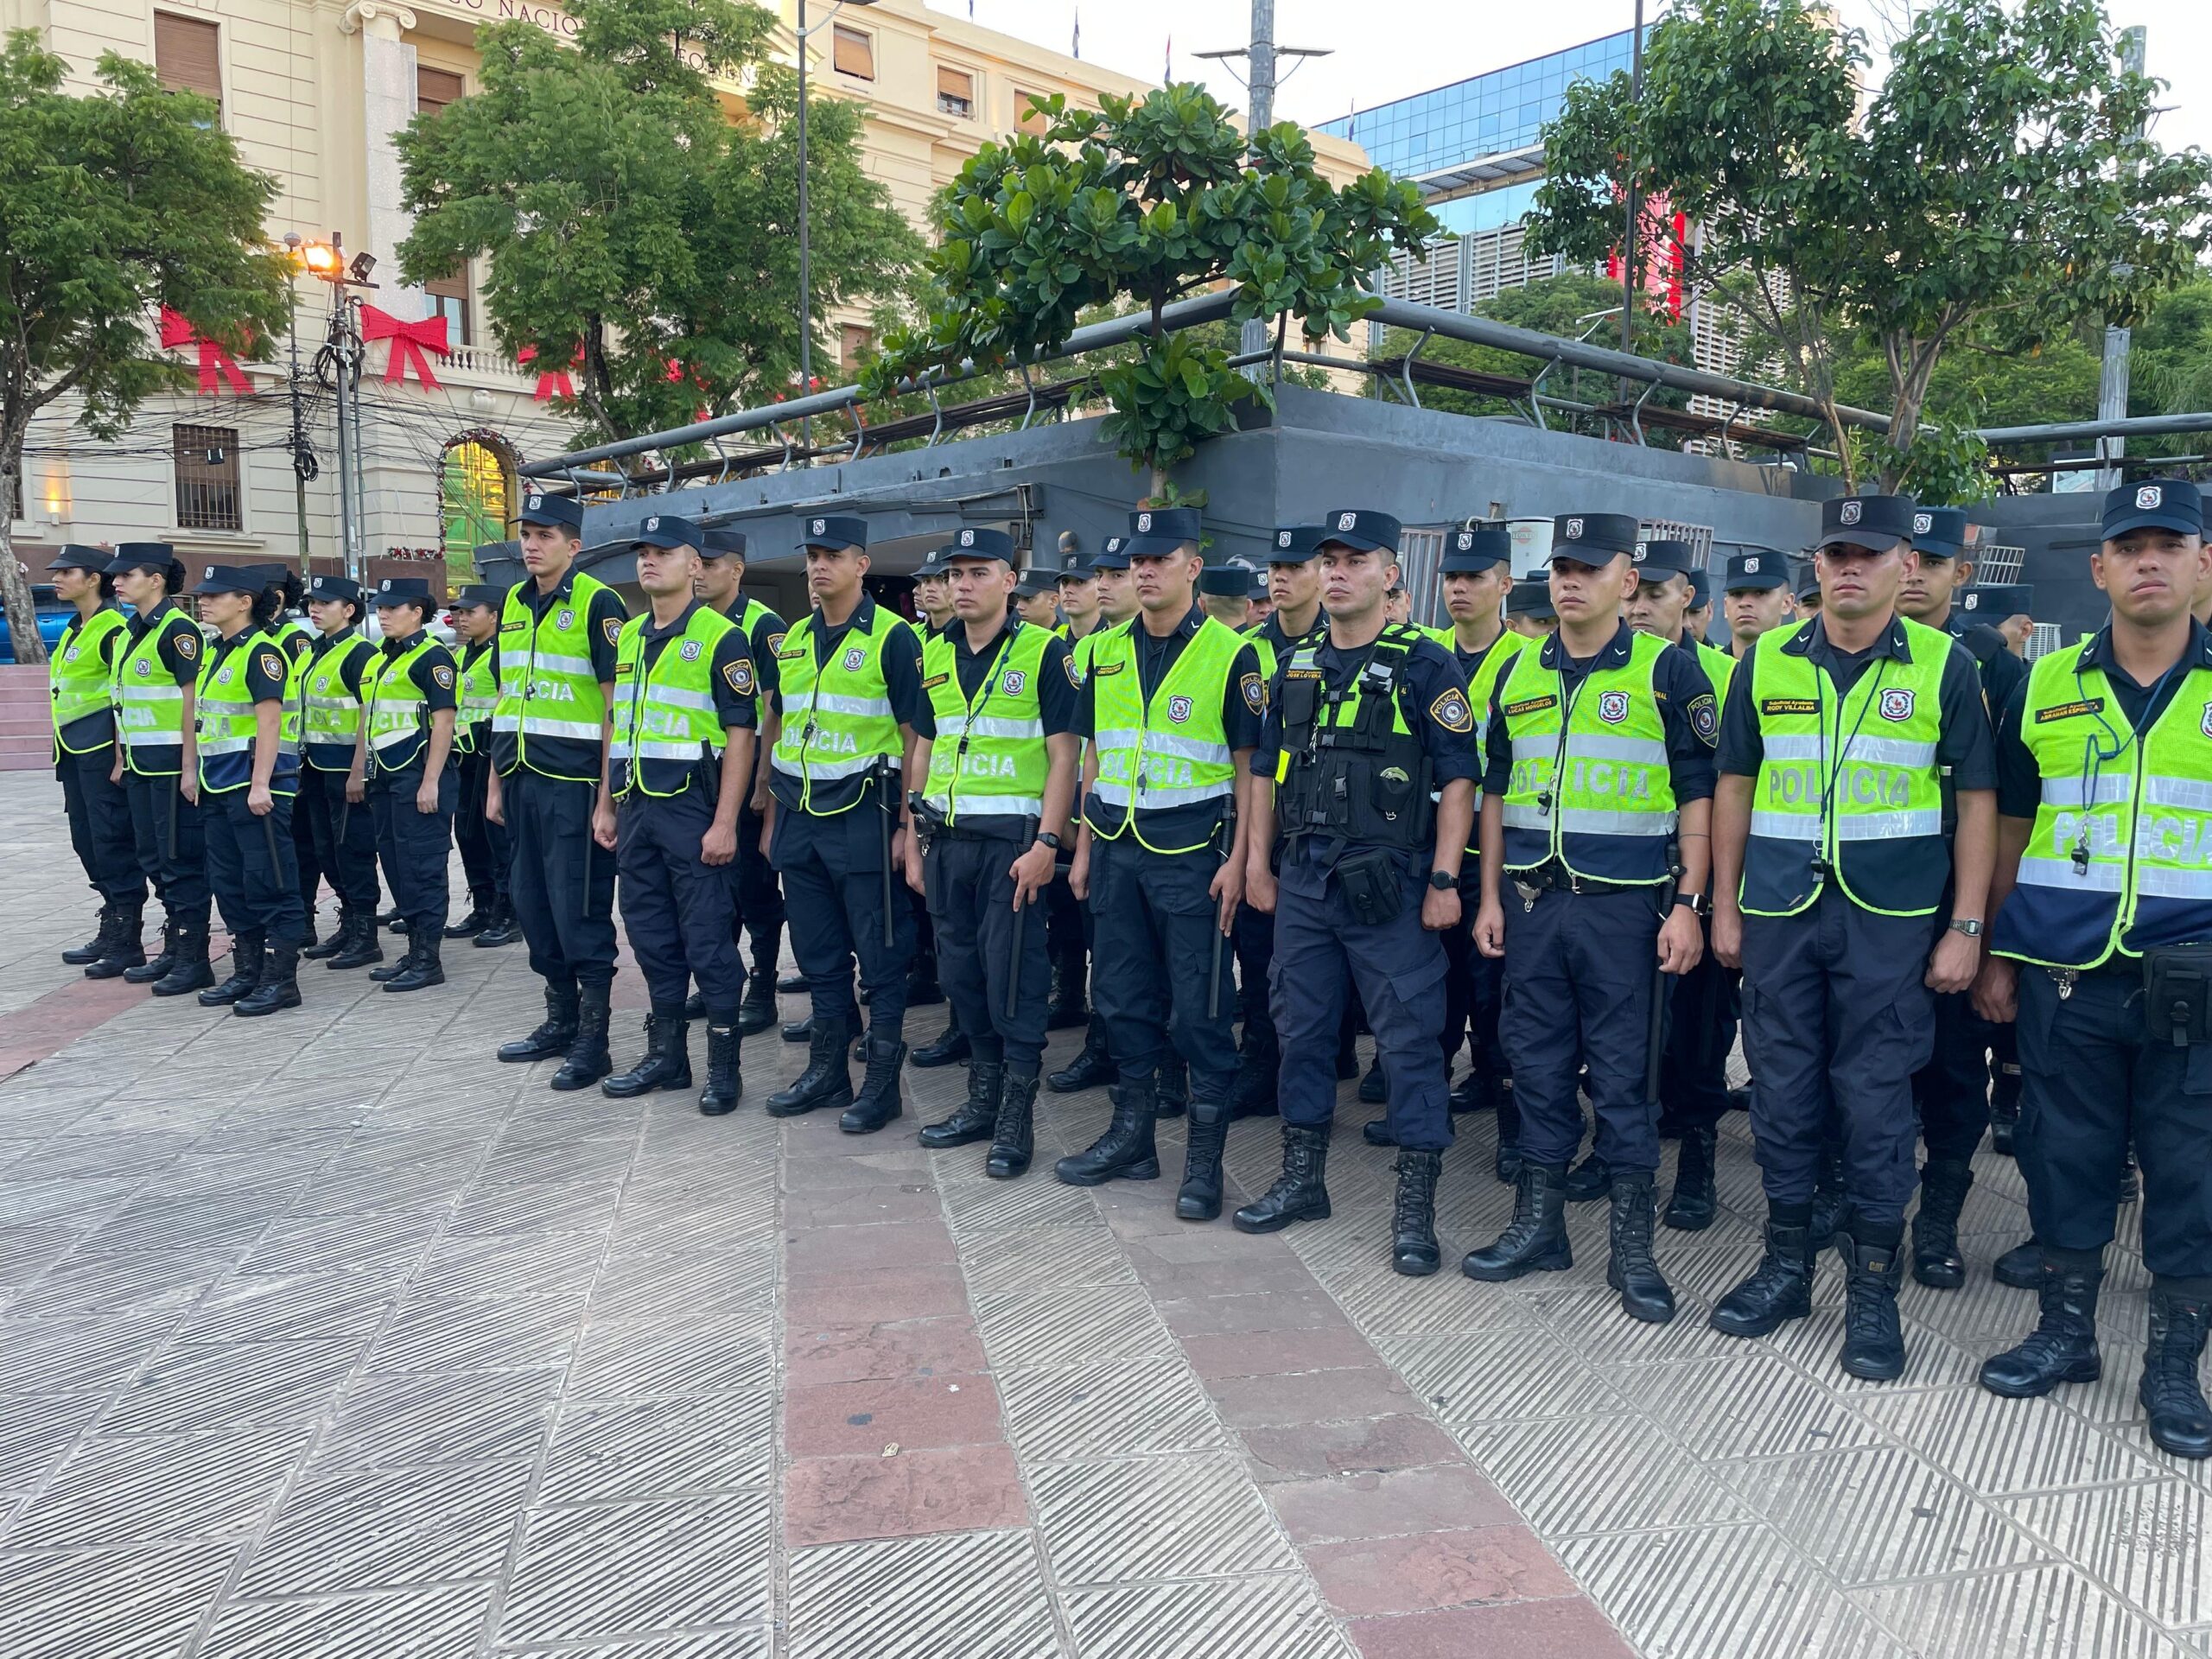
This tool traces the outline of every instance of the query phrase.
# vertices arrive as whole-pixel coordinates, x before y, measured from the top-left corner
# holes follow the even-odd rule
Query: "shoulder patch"
[[[178,654],[188,661],[194,659],[200,653],[202,638],[195,629],[188,629],[178,632],[175,636],[175,648]]]
[[[616,643],[622,626],[621,620],[612,616],[602,618],[601,626],[604,637],[610,645]]]
[[[450,665],[436,664],[432,667],[431,672],[434,682],[442,690],[451,690],[454,683],[454,671]]]
[[[1473,721],[1471,707],[1465,693],[1458,687],[1448,687],[1429,704],[1428,715],[1439,725],[1449,731],[1464,734],[1471,731]]]
[[[2101,713],[2105,708],[2105,700],[2101,697],[2090,697],[2038,709],[2034,717],[2036,723],[2040,724],[2075,717]]]
[[[1710,692],[1694,696],[1686,707],[1693,733],[1709,747],[1716,747],[1719,725],[1719,715],[1715,698]]]
[[[1266,687],[1257,673],[1247,673],[1241,677],[1240,686],[1245,702],[1255,715],[1263,715],[1267,705]]]
[[[1071,687],[1080,690],[1082,679],[1071,655],[1063,655],[1060,661]]]
[[[280,653],[270,650],[258,653],[258,665],[261,672],[266,677],[280,679],[283,677],[286,671],[284,662]]]
[[[755,693],[755,683],[752,660],[748,658],[741,658],[725,664],[722,671],[725,680],[733,692],[741,696],[750,696]]]
[[[1771,697],[1760,700],[1759,709],[1761,715],[1815,715],[1820,712],[1821,703],[1815,699]]]
[[[771,633],[766,641],[769,651],[773,655],[781,656],[783,645],[787,634],[787,631]]]

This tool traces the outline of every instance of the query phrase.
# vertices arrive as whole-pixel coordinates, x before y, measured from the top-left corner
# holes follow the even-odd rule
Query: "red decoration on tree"
[[[442,357],[450,355],[446,317],[439,315],[411,322],[395,318],[372,305],[363,304],[362,314],[364,343],[390,340],[391,351],[385,381],[388,384],[404,381],[410,366],[426,389],[439,389],[424,352],[426,348]]]
[[[533,395],[533,401],[544,402],[556,395],[574,401],[576,395],[570,370],[581,366],[583,360],[582,348],[579,345],[568,368],[550,372],[540,371]],[[539,354],[534,346],[524,346],[517,354],[517,363],[526,365],[537,359]]]
[[[217,393],[224,383],[238,396],[250,395],[251,389],[231,352],[219,342],[200,335],[191,322],[181,314],[164,305],[160,310],[160,344],[164,350],[195,344],[198,347],[198,391],[203,394]]]

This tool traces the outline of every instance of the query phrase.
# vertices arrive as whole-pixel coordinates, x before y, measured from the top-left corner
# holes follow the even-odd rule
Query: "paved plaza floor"
[[[2107,1380],[2040,1402],[2001,1402],[1974,1385],[1975,1363],[2032,1321],[2032,1297],[1993,1285],[1987,1264],[2025,1231],[2015,1167],[1985,1152],[1966,1213],[1968,1289],[1904,1292],[1910,1370],[1894,1385],[1853,1383],[1836,1369],[1842,1286],[1828,1257],[1813,1318],[1755,1343],[1710,1332],[1704,1314],[1757,1257],[1761,1200],[1743,1119],[1726,1127],[1717,1224],[1658,1243],[1682,1313],[1664,1329],[1630,1324],[1604,1287],[1604,1206],[1574,1212],[1575,1269],[1502,1287],[1469,1282],[1455,1262],[1509,1215],[1486,1116],[1463,1119],[1441,1189],[1445,1274],[1408,1281],[1389,1269],[1389,1154],[1364,1147],[1347,1084],[1329,1173],[1335,1218],[1264,1239],[1173,1218],[1181,1126],[1162,1130],[1163,1179],[1086,1191],[1055,1184],[1049,1164],[1103,1127],[1104,1093],[1042,1101],[1038,1170],[1015,1184],[982,1179],[982,1147],[929,1154],[912,1138],[965,1084],[962,1071],[910,1074],[910,1116],[876,1137],[845,1137],[825,1116],[775,1122],[758,1105],[804,1057],[771,1038],[747,1045],[745,1106],[710,1122],[683,1095],[627,1103],[546,1090],[550,1067],[499,1066],[491,1051],[541,1014],[523,950],[449,949],[447,988],[406,997],[307,964],[304,1009],[255,1022],[83,982],[54,955],[90,930],[52,780],[18,773],[0,779],[0,1659],[435,1659],[568,1653],[582,1659],[1323,1659],[1323,1656],[1871,1659],[1894,1655],[2212,1657],[2211,1474],[2152,1449],[2133,1403],[2146,1289],[2129,1216],[2103,1307]],[[1236,1127],[1230,1173],[1249,1194],[1274,1173],[1275,1126]],[[617,1003],[618,1059],[637,1051],[639,980],[626,969]]]

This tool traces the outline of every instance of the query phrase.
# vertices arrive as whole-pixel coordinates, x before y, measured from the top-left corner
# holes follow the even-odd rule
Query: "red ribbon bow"
[[[236,395],[249,395],[251,389],[231,352],[219,342],[200,335],[191,322],[181,314],[164,305],[160,310],[160,344],[164,350],[196,344],[198,347],[198,391],[204,394],[215,394],[225,382]]]
[[[363,338],[365,344],[390,340],[391,346],[385,381],[388,384],[404,381],[410,365],[426,389],[439,389],[424,352],[425,348],[442,357],[449,354],[447,319],[442,315],[416,321],[404,321],[365,303],[362,308]]]
[[[540,371],[533,397],[533,401],[544,402],[556,395],[573,401],[576,396],[572,377],[568,368],[556,371]],[[537,359],[538,353],[534,346],[524,346],[517,354],[517,363],[526,365]],[[582,361],[582,351],[579,346],[569,367],[580,366]]]

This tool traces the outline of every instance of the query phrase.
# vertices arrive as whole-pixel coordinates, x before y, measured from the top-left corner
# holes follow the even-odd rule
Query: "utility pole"
[[[352,299],[342,286],[335,287],[326,349],[330,354],[330,376],[334,392],[338,438],[342,550],[346,575],[359,583],[363,578],[366,563],[363,520],[365,506],[365,477],[361,470],[357,376],[360,357],[360,342],[353,324]]]
[[[1274,0],[1252,0],[1250,41],[1249,47],[1249,134],[1255,137],[1272,124],[1276,80]],[[1266,320],[1255,317],[1243,322],[1239,353],[1248,355],[1267,349],[1268,328]],[[1259,367],[1255,365],[1246,372],[1256,379]]]
[[[2100,383],[2097,413],[2100,421],[2123,419],[2128,412],[2132,329],[2108,325],[2106,328]],[[2122,436],[2101,439],[2101,453],[2107,463],[2097,470],[2094,487],[2100,494],[2117,486],[2121,481],[2121,468],[2115,463],[2125,454],[2126,441]],[[2120,40],[2120,62],[2124,72],[2144,74],[2146,60],[2146,30],[2139,25],[2121,30]]]
[[[1626,210],[1623,249],[1623,302],[1620,323],[1622,352],[1634,353],[1632,326],[1639,289],[1637,247],[1641,203],[1635,177],[1635,158],[1632,147],[1627,159],[1627,176],[1624,192]],[[1639,106],[1643,90],[1644,15],[1643,0],[1635,0],[1631,54],[1631,104]],[[1624,377],[1619,383],[1618,397],[1621,404],[1629,404],[1631,395],[1630,383]]]

